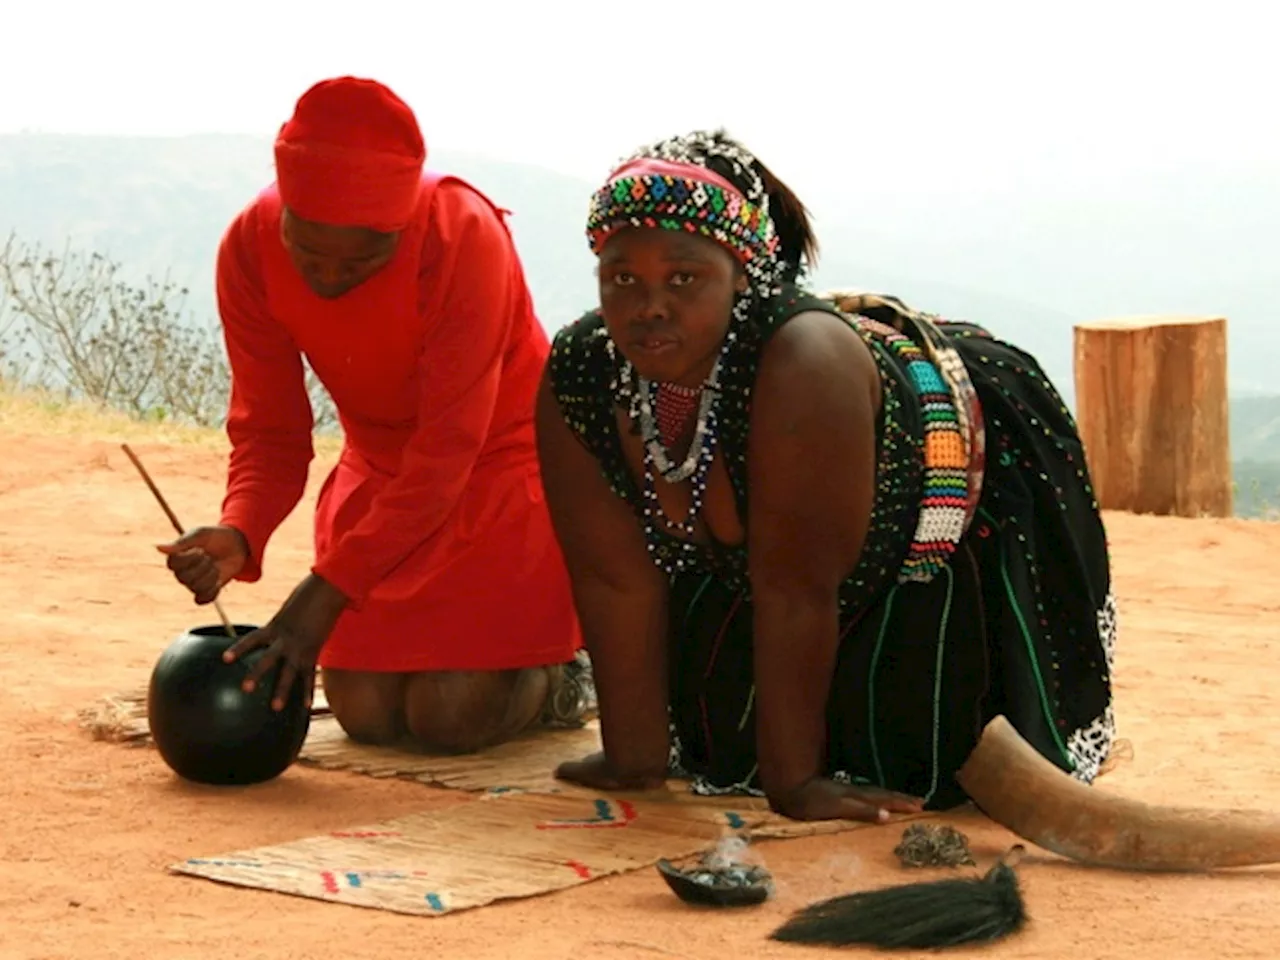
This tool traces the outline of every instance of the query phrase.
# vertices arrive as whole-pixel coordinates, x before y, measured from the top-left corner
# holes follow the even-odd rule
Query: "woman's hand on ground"
[[[242,570],[248,560],[249,552],[247,541],[240,531],[228,526],[206,526],[191,530],[174,541],[156,546],[158,550],[167,556],[167,566],[179,581],[192,592],[197,604],[208,604],[215,599],[223,586]]]
[[[577,761],[567,761],[556,767],[555,776],[560,779],[593,789],[604,791],[644,791],[660,789],[665,785],[666,779],[664,775],[645,774],[633,775],[622,774],[615,770],[603,752],[597,752]]]
[[[252,667],[244,683],[245,692],[251,692],[276,665],[281,664],[271,706],[278,711],[282,709],[295,682],[302,682],[308,709],[314,692],[315,670],[319,654],[349,599],[326,581],[313,574],[302,581],[271,620],[264,626],[246,635],[224,653],[224,661],[231,663],[255,649],[265,648],[265,652]]]
[[[923,800],[873,786],[841,784],[829,779],[817,777],[777,796],[769,795],[770,809],[792,820],[813,821],[842,819],[872,822],[887,822],[893,813],[909,814],[923,812]]]

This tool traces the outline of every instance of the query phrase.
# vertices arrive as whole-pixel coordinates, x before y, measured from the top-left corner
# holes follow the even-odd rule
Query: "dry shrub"
[[[202,426],[220,426],[225,419],[231,377],[221,332],[216,321],[192,318],[186,310],[187,290],[164,278],[147,277],[138,284],[124,278],[122,265],[98,253],[77,251],[69,246],[58,256],[12,235],[0,250],[0,378],[12,384],[120,411],[137,420],[172,422]],[[309,368],[306,374],[318,431],[328,431],[336,425],[336,415],[327,393]]]

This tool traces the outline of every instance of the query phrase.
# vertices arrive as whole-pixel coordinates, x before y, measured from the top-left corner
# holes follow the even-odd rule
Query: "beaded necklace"
[[[683,461],[678,465],[671,462],[658,419],[654,414],[655,396],[671,389],[671,384],[654,384],[643,377],[637,378],[638,418],[644,447],[643,464],[644,482],[643,487],[645,523],[651,526],[656,513],[660,513],[671,528],[691,539],[695,534],[696,523],[705,499],[707,481],[717,446],[716,413],[715,402],[719,394],[719,375],[723,356],[722,352],[705,384],[691,393],[699,398],[693,439]],[[654,473],[658,472],[667,483],[678,483],[691,478],[691,502],[684,518],[678,520],[669,516],[662,507],[656,491]],[[685,394],[686,401],[692,397]]]
[[[697,411],[704,392],[701,388],[689,388],[673,383],[660,382],[655,386],[652,406],[656,417],[658,434],[664,447],[671,448],[684,436],[686,428]]]

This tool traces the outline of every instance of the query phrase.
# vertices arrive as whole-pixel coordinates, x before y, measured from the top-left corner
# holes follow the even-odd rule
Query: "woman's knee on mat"
[[[404,708],[406,683],[408,675],[400,673],[383,673],[325,669],[321,673],[326,699],[339,725],[353,741],[372,744],[391,744],[402,738],[406,731]]]
[[[521,670],[432,672],[409,675],[404,698],[405,722],[410,735],[426,748],[451,753],[469,753],[510,739],[528,727],[540,714],[547,697],[548,679],[545,668],[537,667]]]

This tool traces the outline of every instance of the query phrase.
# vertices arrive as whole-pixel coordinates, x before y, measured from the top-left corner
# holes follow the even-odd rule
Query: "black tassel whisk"
[[[983,877],[916,883],[851,894],[817,902],[800,911],[770,936],[775,941],[831,946],[867,945],[883,948],[935,948],[993,942],[1020,930],[1027,918],[1014,868],[1024,849],[1019,844],[1003,858]]]

